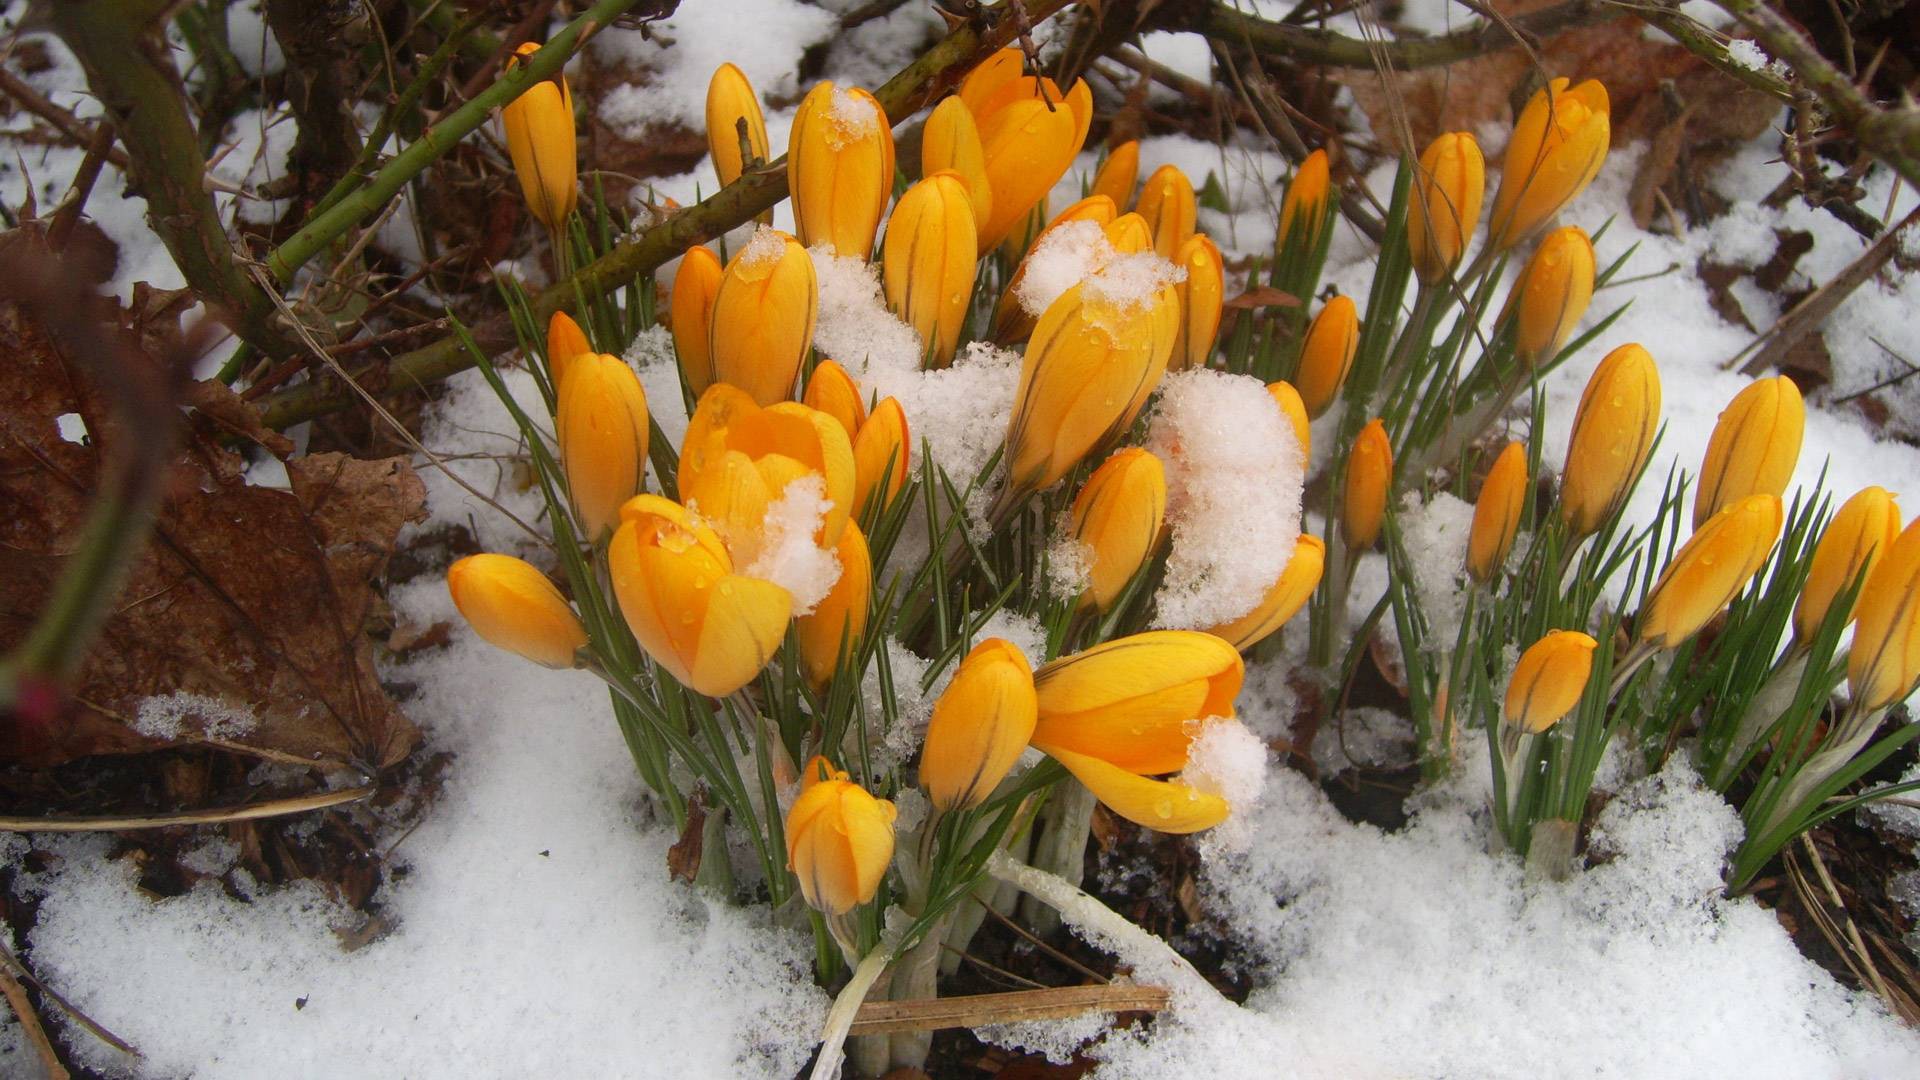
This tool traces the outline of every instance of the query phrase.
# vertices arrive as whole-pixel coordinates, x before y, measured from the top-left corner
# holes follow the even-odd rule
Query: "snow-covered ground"
[[[390,676],[419,688],[405,706],[434,748],[454,754],[438,804],[386,853],[410,872],[381,888],[392,933],[349,953],[333,933],[348,917],[311,888],[261,890],[242,902],[209,880],[182,897],[149,902],[100,839],[34,840],[59,858],[17,885],[40,896],[39,923],[21,947],[41,976],[145,1055],[132,1061],[76,1030],[68,1040],[94,1068],[145,1077],[494,1076],[791,1076],[809,1054],[828,1000],[808,973],[809,941],[667,880],[663,854],[673,835],[641,813],[639,785],[596,683],[506,657],[459,627],[449,648],[399,665]],[[1920,1036],[1803,958],[1770,912],[1747,900],[1721,900],[1722,860],[1739,835],[1738,816],[1680,765],[1627,787],[1602,818],[1593,843],[1612,859],[1564,884],[1525,884],[1513,860],[1488,854],[1483,762],[1470,758],[1462,780],[1422,796],[1412,824],[1395,834],[1344,820],[1310,782],[1272,762],[1262,803],[1245,811],[1244,844],[1203,843],[1202,897],[1250,967],[1257,989],[1244,1007],[1197,998],[1152,1024],[1105,1036],[1092,1051],[1106,1077],[1871,1077],[1920,1075]],[[1746,379],[1721,367],[1751,336],[1715,316],[1693,268],[1704,259],[1753,266],[1772,257],[1775,229],[1804,229],[1816,238],[1796,273],[1821,282],[1860,253],[1863,241],[1832,218],[1796,203],[1771,211],[1756,202],[1783,176],[1764,140],[1722,166],[1718,186],[1735,208],[1709,227],[1672,238],[1634,230],[1625,205],[1639,150],[1621,149],[1565,219],[1598,230],[1602,263],[1639,242],[1624,283],[1597,294],[1591,318],[1632,302],[1604,340],[1549,379],[1545,461],[1557,469],[1583,380],[1607,347],[1638,340],[1661,362],[1667,432],[1648,475],[1697,466],[1715,415]],[[696,122],[712,64],[731,58],[788,106],[767,116],[774,154],[782,151],[802,52],[829,43],[827,76],[871,84],[903,62],[936,19],[918,4],[846,35],[821,10],[790,0],[682,4],[661,80],[602,103],[605,119],[643,133],[651,118]],[[1866,283],[1825,328],[1834,384],[1811,399],[1797,484],[1810,485],[1822,469],[1838,495],[1920,474],[1920,449],[1883,439],[1852,407],[1823,404],[1883,379],[1920,351],[1920,281]],[[1268,150],[1157,136],[1142,143],[1142,174],[1167,161],[1222,182],[1231,211],[1202,210],[1200,223],[1232,257],[1269,250],[1283,164]],[[469,372],[428,420],[427,445],[445,453],[512,449],[511,425],[482,382]],[[122,251],[118,290],[139,279],[178,285],[178,275],[110,176],[89,206]],[[58,199],[79,152],[25,146],[0,172],[0,198],[19,206],[29,173],[43,208]],[[229,180],[251,186],[276,170],[292,128],[257,116],[237,121]],[[477,523],[483,545],[510,551],[513,528],[428,469],[435,525]],[[1291,700],[1278,665],[1250,672],[1241,712],[1257,732],[1283,734]],[[422,624],[457,618],[440,582],[422,578],[391,595],[398,616]],[[1370,270],[1368,245],[1342,224],[1327,279],[1363,297]],[[494,463],[466,460],[454,467],[518,511],[532,506]],[[1156,57],[1206,78],[1203,51],[1175,37],[1148,43]],[[58,64],[34,81],[86,116],[74,70]],[[684,203],[716,186],[710,165],[655,186]],[[1867,204],[1904,214],[1916,199],[1874,175]],[[0,1028],[0,1074],[30,1066],[12,1022]],[[1055,1049],[1094,1031],[1062,1024],[1015,1039]],[[596,47],[644,58],[654,46],[611,32]],[[1757,326],[1780,314],[1758,290],[1738,297]],[[925,393],[915,431],[939,429],[942,394]],[[235,852],[216,839],[200,855],[212,874],[232,866]],[[1091,153],[1056,191],[1055,207],[1077,198]],[[1893,413],[1915,415],[1916,388],[1889,392]],[[1393,739],[1374,716],[1352,720],[1376,745]],[[0,834],[0,857],[18,859],[27,841]],[[1642,490],[1629,515],[1650,517],[1655,492]],[[1480,132],[1491,157],[1505,132]]]

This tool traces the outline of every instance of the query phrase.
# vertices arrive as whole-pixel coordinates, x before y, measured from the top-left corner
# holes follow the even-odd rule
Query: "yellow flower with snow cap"
[[[788,150],[788,178],[799,241],[806,249],[825,243],[838,257],[869,259],[877,230],[893,188],[895,153],[891,124],[879,102],[867,90],[821,82],[803,98],[793,122]]]
[[[828,505],[817,541],[823,549],[835,546],[849,520],[855,487],[854,454],[842,426],[832,417],[794,402],[781,402],[763,409],[737,387],[718,382],[700,398],[683,441],[678,473],[679,493],[724,539],[733,556],[743,564],[751,564],[759,553],[767,510],[780,499],[789,484],[806,476],[819,476]]]
[[[791,398],[801,365],[811,346],[818,305],[818,289],[812,257],[791,237],[776,230],[763,228],[728,262],[713,296],[710,315],[709,352],[713,379],[742,389],[763,406]]]

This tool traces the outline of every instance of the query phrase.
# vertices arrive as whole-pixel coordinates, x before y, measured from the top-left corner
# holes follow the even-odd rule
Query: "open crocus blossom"
[[[1652,448],[1661,410],[1661,382],[1653,357],[1639,344],[1626,344],[1609,353],[1596,368],[1586,386],[1575,415],[1562,477],[1560,513],[1574,539],[1592,534],[1619,509],[1631,491]]]
[[[877,498],[882,509],[890,505],[904,487],[910,470],[911,438],[908,421],[896,398],[888,397],[877,404],[869,418],[861,426],[852,446],[856,481],[851,505],[855,514],[864,514],[869,500]]]
[[[1784,512],[1780,497],[1770,494],[1752,494],[1730,505],[1700,527],[1673,557],[1651,589],[1640,615],[1639,638],[1661,648],[1674,648],[1686,641],[1731,601],[1763,567],[1782,529]]]
[[[1531,365],[1553,357],[1564,345],[1591,303],[1596,273],[1596,259],[1592,243],[1585,231],[1577,226],[1566,226],[1550,231],[1528,261],[1508,302],[1508,312],[1516,319],[1515,348],[1520,358]]]
[[[1462,131],[1439,135],[1421,156],[1413,185],[1414,202],[1406,219],[1410,258],[1422,281],[1431,284],[1445,279],[1460,262],[1477,225],[1484,192],[1484,161],[1475,137]]]
[[[921,143],[921,175],[926,178],[942,171],[951,171],[961,179],[967,191],[977,235],[978,225],[990,219],[992,206],[992,189],[986,172],[984,151],[973,115],[958,96],[949,96],[933,109],[924,125]]]
[[[455,605],[480,637],[498,647],[550,668],[574,667],[577,652],[588,643],[588,636],[573,609],[546,576],[522,559],[496,554],[479,554],[458,559],[447,571],[447,584]]]
[[[1179,335],[1168,369],[1177,370],[1205,366],[1212,353],[1222,318],[1225,285],[1223,260],[1218,248],[1208,236],[1196,233],[1187,240],[1179,252],[1176,262],[1185,272],[1185,279],[1177,285],[1182,315]]]
[[[1093,115],[1091,89],[1080,79],[1065,94],[1050,78],[1021,75],[1023,56],[1019,49],[1004,49],[974,68],[963,81],[958,95],[974,116],[982,144],[992,196],[991,214],[978,230],[979,251],[982,255],[1004,240],[1055,185],[1071,165],[1084,143]]]
[[[743,142],[747,153],[763,162],[770,158],[768,137],[759,100],[746,76],[733,63],[723,63],[716,69],[709,83],[705,106],[708,145],[721,186],[737,181],[744,169]]]
[[[1330,177],[1329,159],[1324,149],[1315,149],[1301,162],[1286,190],[1280,212],[1275,247],[1276,251],[1282,250],[1296,233],[1309,238],[1317,236],[1325,219],[1329,205]]]
[[[1505,698],[1503,716],[1507,724],[1533,734],[1545,732],[1572,711],[1582,698],[1591,675],[1593,653],[1597,647],[1595,639],[1582,631],[1554,630],[1546,634],[1521,654],[1511,677]]]
[[[716,381],[710,344],[714,304],[723,276],[723,269],[717,256],[703,245],[687,249],[675,276],[669,301],[669,318],[677,361],[690,390],[697,397]]]
[[[1118,207],[1125,207],[1131,203],[1138,175],[1140,153],[1138,140],[1128,140],[1112,149],[1097,171],[1090,189],[1093,195],[1105,195]]]
[[[872,567],[869,547],[857,524],[849,520],[835,548],[835,558],[841,570],[828,593],[810,613],[795,618],[795,634],[804,673],[813,688],[823,687],[833,675],[843,654],[850,650],[865,632],[872,586]]]
[[[1474,509],[1468,545],[1467,568],[1472,579],[1481,584],[1491,581],[1505,563],[1516,535],[1529,481],[1526,446],[1516,441],[1508,444],[1497,457],[1484,482]]]
[[[818,306],[818,290],[812,258],[790,235],[763,227],[727,264],[713,298],[710,315],[709,351],[714,381],[736,385],[763,406],[790,398],[803,360],[811,346]]]
[[[1164,373],[1176,339],[1180,314],[1178,299],[1171,284],[1161,287],[1151,299],[1108,297],[1091,282],[1071,287],[1043,313],[1026,351],[1007,438],[1009,491],[1030,493],[1053,485],[1097,445],[1127,429]]]
[[[1600,170],[1610,143],[1609,97],[1603,85],[1594,79],[1570,88],[1568,78],[1555,78],[1533,95],[1517,120],[1505,152],[1500,186],[1490,221],[1491,244],[1500,251],[1527,239],[1583,191]]]
[[[1132,447],[1120,449],[1092,473],[1073,504],[1070,518],[1073,537],[1082,545],[1088,564],[1088,585],[1081,599],[1103,612],[1109,610],[1127,583],[1147,560],[1159,540],[1167,502],[1165,470],[1158,457],[1142,448]]]
[[[621,521],[608,550],[609,576],[622,613],[640,645],[657,664],[685,686],[713,698],[731,694],[753,680],[783,642],[792,608],[792,596],[777,584],[735,573],[733,559],[717,534],[680,505],[660,496],[638,495],[621,508]]]
[[[1895,540],[1868,576],[1857,605],[1857,623],[1848,660],[1848,678],[1854,709],[1870,712],[1903,701],[1920,679],[1920,521],[1908,526]]]
[[[1238,650],[1244,652],[1277,631],[1295,616],[1312,595],[1324,574],[1325,544],[1320,538],[1303,533],[1297,540],[1293,553],[1277,579],[1253,610],[1232,622],[1211,628],[1208,632],[1225,640]]]
[[[576,136],[572,98],[563,72],[533,84],[501,110],[509,154],[530,212],[549,230],[560,229],[577,204]],[[525,42],[508,61],[509,72],[542,47],[537,42]]]
[[[926,732],[918,776],[934,806],[942,812],[973,807],[990,795],[1023,753],[1034,731],[1038,713],[1033,671],[1024,653],[1005,639],[989,638],[977,644],[961,662],[948,686],[936,702]]]
[[[815,367],[809,378],[802,399],[804,405],[825,413],[840,422],[851,440],[865,422],[867,413],[857,385],[841,364],[831,360],[822,360]]]
[[[1154,776],[1185,768],[1192,734],[1188,722],[1213,716],[1231,717],[1244,674],[1239,652],[1217,635],[1193,631],[1159,630],[1119,638],[1046,664],[1035,675],[1039,718],[1032,741],[1050,754],[1059,749],[1096,757],[1129,772]]]
[[[1310,418],[1318,417],[1328,409],[1336,398],[1350,371],[1356,354],[1360,328],[1356,305],[1350,296],[1339,295],[1329,299],[1310,325],[1303,345],[1294,384]]]
[[[576,356],[593,351],[582,329],[566,312],[557,310],[550,317],[546,342],[548,367],[552,386],[557,396],[565,380],[565,375],[570,363]]]
[[[1760,493],[1783,495],[1797,464],[1804,431],[1805,411],[1802,397],[1792,380],[1784,375],[1757,380],[1738,393],[1720,414],[1706,450],[1693,511],[1695,529],[1725,506],[1745,496]]]
[[[1191,181],[1176,165],[1169,164],[1159,167],[1142,185],[1136,209],[1153,231],[1155,249],[1168,261],[1177,261],[1182,247],[1194,233],[1197,221],[1197,200]]]
[[[838,420],[796,402],[781,402],[763,409],[740,389],[718,382],[699,399],[683,442],[677,479],[680,498],[695,507],[724,539],[731,553],[744,566],[759,555],[767,511],[793,481],[812,474],[821,478],[829,505],[816,542],[825,549],[836,546],[848,521],[856,487],[853,448]]]
[[[996,303],[991,322],[991,338],[996,344],[1009,345],[1025,340],[1031,333],[1035,324],[1035,316],[1027,311],[1019,298],[1027,269],[1034,252],[1042,248],[1050,234],[1072,222],[1093,221],[1104,229],[1113,223],[1118,215],[1114,202],[1105,195],[1096,194],[1071,205],[1050,221],[1039,234],[1018,265]]]
[[[1377,541],[1384,519],[1394,470],[1392,448],[1381,419],[1375,418],[1367,423],[1356,438],[1347,465],[1341,512],[1342,532],[1348,546],[1356,550],[1369,550]]]
[[[919,335],[925,366],[942,369],[950,364],[966,321],[975,278],[976,232],[966,186],[957,172],[941,170],[910,186],[898,201],[889,220],[882,256],[883,287],[889,308]]]
[[[868,91],[855,87],[837,87],[829,80],[816,85],[801,102],[791,127],[788,155],[788,177],[798,237],[804,248],[825,244],[839,257],[869,259],[875,235],[894,186],[895,148],[890,122],[878,101]]]
[[[568,368],[568,377],[559,396],[555,418],[556,435],[570,493],[586,540],[597,541],[615,526],[620,505],[640,491],[649,441],[649,420],[644,392],[630,365],[615,356],[590,352],[575,357]]]
[[[1901,530],[1900,510],[1893,496],[1884,488],[1872,485],[1856,493],[1844,503],[1824,529],[1813,554],[1807,577],[1794,613],[1795,636],[1803,642],[1811,642],[1839,595],[1872,569],[1891,548]],[[1859,599],[1857,595],[1849,611],[1857,610]]]
[[[1268,392],[1290,424],[1299,445],[1303,464],[1309,460],[1311,448],[1310,420],[1302,397],[1292,384],[1284,380],[1278,380],[1267,385]]]
[[[819,911],[841,917],[874,897],[893,857],[895,808],[890,801],[879,799],[849,780],[844,772],[835,771],[826,779],[811,778],[789,811],[785,823],[789,869],[794,873],[806,902]]]

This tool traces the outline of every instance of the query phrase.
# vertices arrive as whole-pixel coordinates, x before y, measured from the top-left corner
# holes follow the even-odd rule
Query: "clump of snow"
[[[1115,1019],[1115,1014],[1104,1012],[1089,1012],[1062,1019],[1014,1022],[986,1025],[971,1030],[984,1043],[1017,1052],[1039,1054],[1050,1064],[1063,1065],[1071,1062],[1082,1046],[1103,1034]]]
[[[1007,608],[1003,608],[988,617],[973,637],[973,645],[992,638],[1000,638],[1020,649],[1031,665],[1037,668],[1045,661],[1047,634],[1046,628],[1036,620]],[[936,696],[951,679],[957,663],[944,672],[936,686]]]
[[[1390,710],[1371,707],[1356,707],[1344,711],[1319,726],[1309,750],[1316,768],[1322,776],[1336,776],[1355,767],[1390,768],[1408,764],[1413,760],[1414,735],[1410,720]]]
[[[1155,598],[1155,627],[1203,629],[1241,618],[1256,606],[1284,569],[1300,532],[1303,472],[1298,438],[1262,384],[1252,377],[1198,369],[1170,375],[1161,383],[1161,396],[1148,431],[1147,448],[1165,464],[1168,490],[1167,518],[1173,537],[1164,580]]]
[[[148,737],[171,741],[191,737],[213,740],[233,739],[251,732],[258,724],[258,717],[250,709],[205,695],[182,690],[144,698],[138,706],[132,726],[135,731]]]
[[[787,238],[780,231],[767,226],[760,226],[754,233],[747,245],[739,251],[735,258],[742,269],[755,268],[776,261],[785,254]]]
[[[1452,650],[1465,609],[1466,583],[1465,563],[1475,506],[1441,490],[1423,504],[1417,492],[1405,493],[1399,521],[1418,600],[1431,634],[1424,646],[1431,651]]]
[[[880,114],[871,100],[853,92],[853,87],[837,84],[830,96],[830,107],[825,117],[827,121],[824,131],[827,144],[831,149],[841,149],[846,143],[869,136],[880,119]]]
[[[1149,303],[1166,287],[1186,280],[1186,271],[1150,250],[1122,255],[1108,262],[1083,282],[1083,295],[1124,308],[1132,308]]]
[[[780,496],[769,506],[762,524],[760,544],[755,557],[741,573],[777,584],[792,594],[794,616],[810,614],[838,580],[843,569],[834,551],[821,548],[815,539],[832,505],[826,494],[824,482],[817,474],[808,474],[787,484]]]
[[[1098,222],[1087,220],[1068,222],[1048,231],[1025,257],[1014,299],[1031,315],[1038,317],[1060,296],[1114,259],[1117,253]]]
[[[1257,839],[1248,824],[1253,807],[1259,802],[1271,761],[1267,744],[1239,720],[1215,717],[1202,721],[1190,744],[1188,765],[1178,779],[1196,790],[1224,798],[1232,809],[1227,821],[1204,834],[1202,842],[1226,850],[1244,850]]]
[[[1764,70],[1769,62],[1769,58],[1756,42],[1750,39],[1736,38],[1728,42],[1726,48],[1727,59],[1737,66],[1754,71]]]
[[[871,740],[872,759],[875,768],[883,771],[895,768],[909,760],[918,750],[923,740],[937,693],[923,689],[922,682],[930,663],[895,639],[889,638],[882,645],[893,694],[894,718],[890,726],[880,674],[880,660],[869,666],[862,675],[861,696],[870,731],[877,737]]]
[[[1906,836],[1920,838],[1920,794],[1909,792],[1890,799],[1881,799],[1863,805],[1859,811],[1860,816],[1890,831]],[[1915,763],[1895,783],[1911,783],[1920,781],[1920,763]]]
[[[1052,595],[1065,600],[1070,600],[1081,596],[1089,586],[1094,552],[1091,547],[1071,534],[1069,517],[1063,514],[1056,528],[1055,537],[1047,549],[1047,584]]]
[[[836,360],[857,378],[865,370],[918,371],[922,355],[918,334],[886,308],[876,267],[862,258],[836,256],[828,245],[820,244],[810,249],[820,296],[812,345],[821,355]]]

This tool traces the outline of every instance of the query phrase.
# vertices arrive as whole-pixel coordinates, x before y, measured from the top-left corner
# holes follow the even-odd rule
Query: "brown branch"
[[[867,1001],[860,1006],[849,1032],[851,1036],[930,1031],[1039,1020],[1070,1018],[1093,1012],[1130,1013],[1160,1011],[1168,1006],[1169,994],[1164,988],[1118,983],[1068,987],[904,1001]]]
[[[1604,0],[1567,0],[1559,5],[1498,21],[1485,20],[1474,26],[1434,38],[1370,41],[1250,16],[1216,0],[1199,11],[1189,28],[1226,43],[1285,58],[1303,64],[1371,69],[1380,65],[1400,71],[1447,65],[1525,43],[1531,44],[1562,31],[1607,22],[1624,16],[1622,9]]]
[[[749,172],[709,198],[620,244],[569,279],[546,289],[531,300],[534,314],[542,324],[556,310],[572,310],[579,291],[611,293],[683,254],[690,247],[708,241],[770,209],[788,194],[784,158]],[[1008,2],[984,10],[958,27],[874,93],[893,124],[898,124],[956,85],[970,68],[1017,37],[1026,24]],[[457,337],[448,337],[358,373],[358,379],[377,391],[419,388],[470,367],[474,361]],[[263,420],[278,429],[344,408],[358,399],[355,391],[337,379],[318,379],[274,394],[263,402]],[[510,317],[501,312],[475,325],[470,332],[476,344],[491,357],[515,346],[516,338]],[[1026,20],[1037,21],[1065,7],[1069,0],[1025,0]]]

